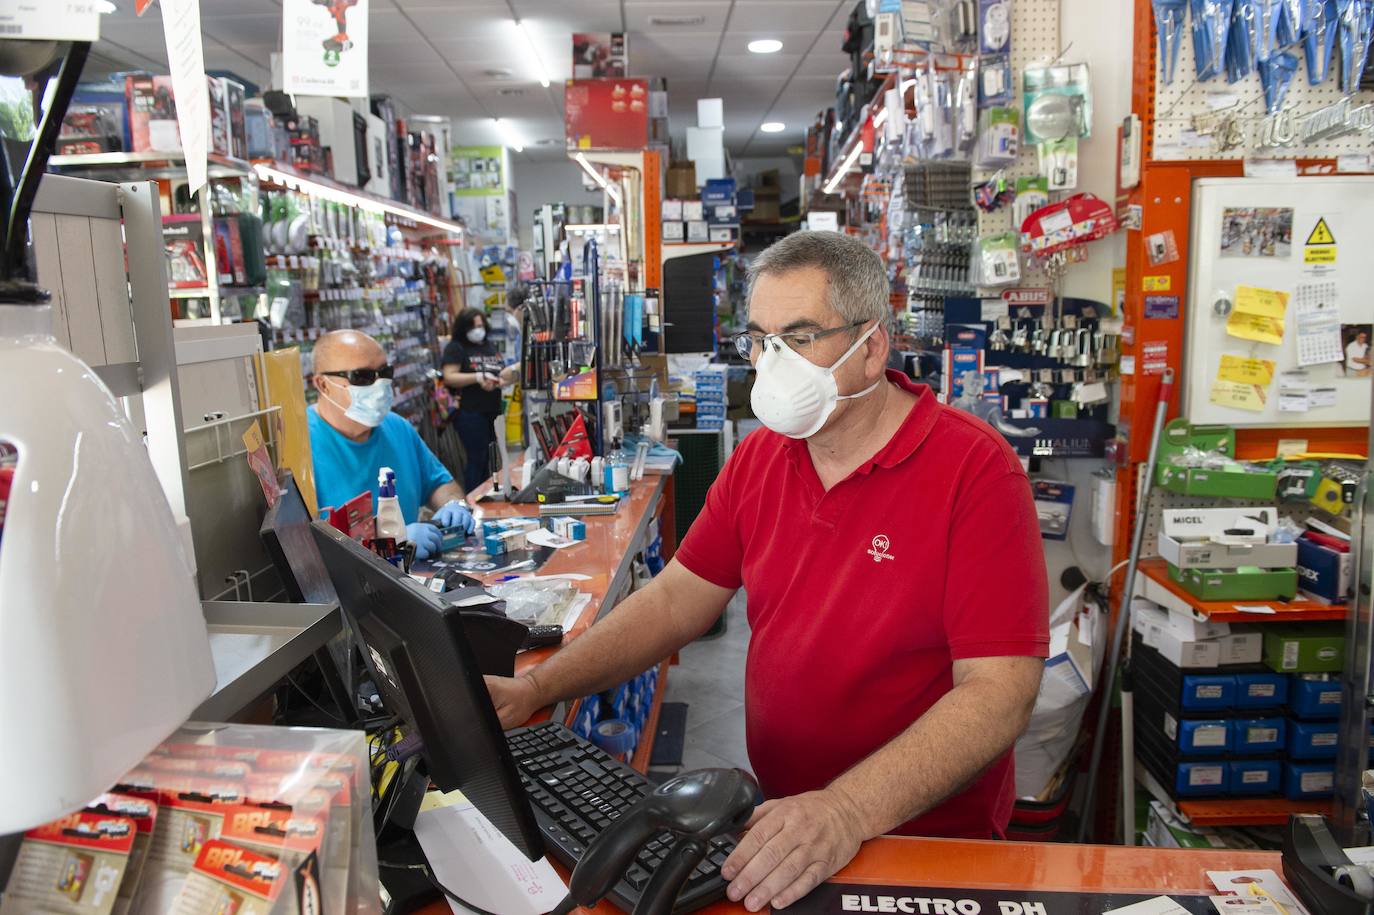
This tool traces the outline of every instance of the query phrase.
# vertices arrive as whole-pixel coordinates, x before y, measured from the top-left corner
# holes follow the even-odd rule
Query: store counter
[[[999,915],[998,901],[1017,902],[1020,893],[1076,893],[1101,897],[1107,894],[1205,896],[1215,894],[1206,872],[1266,869],[1282,874],[1279,852],[1134,848],[1105,846],[885,837],[866,842],[856,859],[829,881],[866,887],[908,887],[902,895],[923,896],[926,889],[941,891],[936,896],[951,898],[947,890],[992,891],[996,896],[980,898],[981,912]],[[724,901],[700,910],[701,915],[736,915],[748,911],[741,905]],[[442,900],[419,910],[426,915],[440,915],[450,910]],[[817,908],[810,899],[794,907],[808,915],[830,909]],[[620,910],[604,901],[591,912],[612,915]],[[1089,903],[1069,910],[1096,913],[1108,906]],[[554,865],[566,877],[567,869]],[[1038,910],[1019,908],[1026,913]]]
[[[566,629],[565,642],[583,633],[598,619],[610,611],[628,592],[631,580],[633,558],[645,547],[650,521],[655,517],[671,476],[646,474],[642,480],[632,482],[628,499],[623,499],[616,513],[611,515],[581,517],[586,526],[586,540],[577,546],[557,550],[535,574],[540,575],[579,574],[588,576],[588,580],[575,582],[580,590],[591,595],[591,601],[573,625]],[[476,519],[520,516],[539,517],[538,505],[494,502],[478,502],[474,512]],[[558,649],[554,647],[523,652],[516,658],[516,673],[520,674],[542,663]],[[496,574],[482,578],[489,585],[502,575]],[[471,498],[478,499],[485,490],[485,486],[475,491]]]

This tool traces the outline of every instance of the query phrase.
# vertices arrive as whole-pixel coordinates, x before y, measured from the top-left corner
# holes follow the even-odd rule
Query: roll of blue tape
[[[632,751],[635,745],[635,732],[633,727],[625,721],[618,719],[611,719],[597,723],[592,736],[592,743],[613,755],[620,756]]]

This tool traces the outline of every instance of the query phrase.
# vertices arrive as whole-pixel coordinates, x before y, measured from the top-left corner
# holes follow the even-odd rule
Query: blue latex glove
[[[431,558],[440,553],[443,539],[439,529],[429,522],[416,522],[406,526],[406,535],[408,540],[415,544],[416,549],[415,558],[421,560]]]
[[[435,512],[431,519],[432,523],[441,528],[461,527],[466,534],[471,534],[475,531],[476,523],[471,512],[461,501],[454,500],[448,502]]]

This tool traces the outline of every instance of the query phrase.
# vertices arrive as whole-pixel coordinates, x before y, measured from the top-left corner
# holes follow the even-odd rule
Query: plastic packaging
[[[1253,71],[1257,61],[1257,48],[1260,42],[1258,0],[1235,0],[1231,20],[1231,25],[1228,37],[1226,58],[1228,82],[1235,83],[1245,78]]]
[[[1258,39],[1256,45],[1256,65],[1267,61],[1282,48],[1278,29],[1282,18],[1282,0],[1256,0]]]
[[[1009,54],[986,56],[981,60],[978,87],[979,102],[981,107],[1005,106],[1010,105],[1014,99],[1013,78]]]
[[[1024,130],[1028,142],[1038,143],[1068,136],[1089,137],[1092,117],[1090,72],[1087,63],[1035,65],[1027,67],[1023,75],[1024,97]]]
[[[1187,0],[1151,0],[1157,29],[1162,76],[1162,82],[1166,85],[1172,84],[1176,72],[1180,49],[1184,35],[1187,10]]]
[[[487,591],[499,599],[505,601],[505,615],[510,619],[530,625],[562,625],[566,614],[582,596],[574,583],[564,580],[517,579],[488,586]]]
[[[1227,38],[1230,28],[1234,0],[1191,0],[1191,10],[1196,76],[1199,81],[1207,81],[1224,73]]]
[[[1078,180],[1078,149],[1079,141],[1077,137],[1068,137],[1045,142],[1039,145],[1041,174],[1046,178],[1050,190],[1068,190],[1076,187]]]
[[[1358,91],[1365,64],[1367,60],[1371,35],[1374,31],[1374,5],[1364,0],[1336,0],[1338,14],[1341,55],[1340,88],[1343,93],[1350,94]]]
[[[1305,0],[1304,18],[1305,24],[1304,40],[1307,77],[1310,85],[1319,85],[1325,82],[1330,73],[1330,65],[1338,29],[1338,16],[1336,0]]]
[[[954,80],[953,103],[953,139],[954,157],[966,161],[972,157],[978,137],[979,114],[978,105],[978,59],[971,56],[961,60],[959,72],[952,74]]]
[[[979,0],[979,27],[980,47],[983,54],[1009,53],[1011,42],[1011,0]]]
[[[1306,0],[1279,0],[1281,13],[1277,29],[1279,45],[1286,48],[1296,44],[1300,41],[1306,26]]]
[[[955,150],[955,71],[950,69],[954,62],[952,58],[939,59],[933,54],[929,62],[929,76],[933,102],[932,119],[933,131],[928,150],[927,159],[947,159],[953,157]]]
[[[1014,231],[980,238],[975,244],[974,255],[974,281],[975,285],[992,287],[1010,285],[1020,282],[1022,275],[1019,251],[1019,236]]]
[[[378,480],[378,491],[375,539],[380,540],[391,539],[398,545],[406,541],[406,527],[395,491],[395,474],[390,468],[384,467],[379,469]]]
[[[1020,141],[1019,111],[1008,107],[992,107],[982,111],[979,116],[978,144],[974,164],[980,168],[996,168],[1014,164],[1019,157]]]
[[[1284,51],[1270,56],[1269,60],[1262,62],[1258,68],[1268,114],[1275,114],[1282,110],[1283,104],[1298,67],[1298,58],[1290,52]]]

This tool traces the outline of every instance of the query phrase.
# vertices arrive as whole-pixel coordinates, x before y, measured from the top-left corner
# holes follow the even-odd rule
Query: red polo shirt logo
[[[909,727],[953,687],[953,664],[966,658],[1046,655],[1048,618],[1045,560],[1030,486],[1015,453],[999,434],[969,414],[939,404],[929,389],[891,372],[887,380],[915,395],[915,404],[892,440],[847,478],[826,490],[817,476],[806,443],[760,429],[743,440],[710,489],[703,509],[679,547],[675,560],[701,578],[727,589],[745,588],[751,632],[745,674],[746,737],[751,765],[766,795],[775,799],[821,788]],[[1003,832],[1010,816],[1014,785],[1010,752],[980,773],[964,791],[896,831],[909,834],[984,838]]]
[[[895,558],[887,552],[890,546],[889,538],[885,535],[879,534],[871,540],[872,548],[867,551],[869,555],[873,557],[874,561],[880,563],[883,559],[892,560]]]

